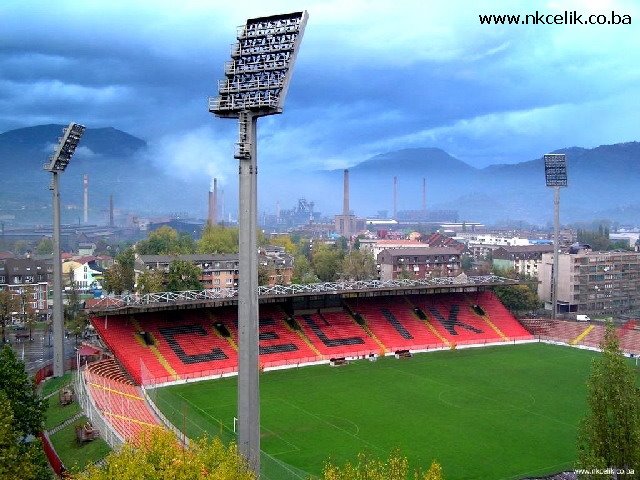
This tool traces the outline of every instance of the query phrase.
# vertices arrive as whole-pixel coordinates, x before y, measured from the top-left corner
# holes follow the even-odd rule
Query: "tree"
[[[48,238],[43,238],[37,245],[35,250],[38,255],[49,255],[53,253],[53,243],[52,239]]]
[[[198,253],[208,254],[221,253],[237,253],[239,244],[239,233],[238,228],[232,227],[226,227],[219,225],[207,225],[203,231],[201,238],[197,243],[197,249]]]
[[[296,244],[292,240],[291,236],[287,235],[279,235],[270,239],[269,244],[275,246],[280,246],[284,248],[287,253],[294,255],[298,252],[298,248]]]
[[[40,444],[39,439],[28,444],[20,434],[15,427],[15,418],[11,404],[5,391],[0,390],[0,477],[4,480],[46,480],[51,479],[51,474]]]
[[[342,271],[342,278],[354,281],[376,279],[378,276],[376,261],[371,253],[358,250],[353,250],[344,256],[341,269]]]
[[[259,262],[258,269],[258,286],[264,286],[269,285],[271,269],[270,269],[268,264],[264,264],[261,262]]]
[[[494,291],[502,303],[510,310],[516,312],[523,312],[536,310],[540,308],[541,304],[536,292],[532,290],[529,286],[520,284],[521,285],[508,285],[496,287]]]
[[[169,269],[167,277],[167,287],[168,291],[202,290],[203,287],[199,279],[202,274],[202,270],[198,266],[183,260],[175,260],[169,265]]]
[[[6,328],[7,324],[11,319],[12,313],[18,311],[19,307],[19,300],[7,289],[0,289],[0,326],[2,330],[2,344],[6,344]]]
[[[587,382],[587,398],[588,410],[579,427],[577,444],[578,454],[577,464],[580,469],[612,468],[617,469],[633,469],[637,472],[640,468],[640,390],[636,385],[636,373],[621,352],[614,325],[610,322],[606,327],[605,337],[601,346],[602,354],[593,360],[590,376]],[[586,475],[581,478],[602,478],[602,475]]]
[[[18,360],[13,350],[8,346],[4,346],[0,351],[0,388],[8,397],[14,417],[13,422],[15,430],[20,438],[35,435],[43,429],[45,405],[38,395],[33,381],[26,372],[24,363]]]
[[[398,274],[396,279],[401,280],[407,279],[408,280],[413,280],[416,278],[414,273],[407,268],[406,265],[403,265],[401,270]]]
[[[294,270],[292,278],[292,282],[296,284],[301,284],[316,283],[320,281],[316,275],[313,269],[311,264],[305,255],[298,255],[294,257]]]
[[[135,283],[135,272],[134,268],[135,262],[135,254],[133,248],[129,247],[118,254],[115,258],[115,263],[108,269],[104,272],[103,287],[107,292],[112,292],[117,294],[121,294],[126,291],[130,292],[133,291]]]
[[[355,463],[347,462],[344,466],[339,467],[328,461],[323,470],[323,480],[406,480],[410,478],[409,473],[409,466],[407,458],[401,455],[397,450],[390,454],[388,459],[384,460],[375,459],[363,453],[359,454]],[[423,473],[419,472],[415,472],[413,476],[414,480],[442,480],[442,470],[439,464],[434,460],[432,464],[427,472]]]
[[[473,257],[469,255],[463,254],[461,257],[461,266],[464,272],[467,273],[471,271],[473,267]]]
[[[88,324],[89,318],[84,310],[76,282],[73,279],[73,273],[70,272],[71,281],[70,284],[71,288],[67,299],[67,303],[64,307],[64,319],[65,329],[72,334],[75,335],[75,343],[78,344],[78,335],[82,333]]]
[[[19,299],[20,307],[20,315],[21,319],[29,329],[29,340],[32,340],[32,333],[34,325],[36,321],[36,314],[35,310],[32,306],[30,301],[30,297],[33,298],[34,291],[33,287],[29,285],[25,285],[21,290]]]
[[[342,264],[342,253],[338,248],[322,244],[314,247],[312,264],[315,272],[319,279],[324,282],[334,281],[339,275]]]
[[[225,445],[218,439],[203,438],[191,441],[188,447],[183,448],[172,433],[163,429],[155,428],[143,435],[138,446],[127,443],[121,448],[109,454],[101,465],[92,465],[83,472],[74,476],[75,480],[145,479],[150,478],[157,480],[185,480],[189,479],[208,480],[256,480],[254,473],[250,471],[244,459],[238,452],[235,444]]]
[[[136,252],[141,255],[168,255],[191,254],[195,252],[196,248],[195,242],[191,236],[185,233],[180,233],[168,226],[163,226],[149,233],[147,239],[139,241],[136,245]]]
[[[146,270],[139,275],[136,288],[137,292],[141,294],[145,294],[157,292],[160,292],[164,290],[164,276],[161,270]]]

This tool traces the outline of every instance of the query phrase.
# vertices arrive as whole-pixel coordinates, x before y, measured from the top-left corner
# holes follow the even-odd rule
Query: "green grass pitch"
[[[409,458],[412,467],[428,468],[433,458],[441,462],[446,479],[512,479],[549,473],[572,468],[575,455],[576,428],[586,409],[586,382],[594,352],[536,343],[532,344],[446,351],[417,355],[410,359],[380,358],[377,362],[360,361],[341,367],[317,366],[263,373],[261,377],[261,448],[272,456],[311,474],[320,474],[327,458],[338,463],[355,458],[358,452],[364,451],[383,458],[396,447]],[[153,394],[159,407],[176,426],[192,437],[204,433],[227,436],[236,413],[236,377],[220,380],[200,382],[158,389]]]

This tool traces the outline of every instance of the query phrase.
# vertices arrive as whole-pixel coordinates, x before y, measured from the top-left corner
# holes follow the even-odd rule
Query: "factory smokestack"
[[[212,186],[209,192],[209,201],[208,220],[209,225],[217,225],[217,178],[214,178]]]
[[[394,176],[393,179],[393,219],[397,219],[397,176]]]
[[[109,225],[110,227],[114,227],[114,209],[113,194],[110,194],[109,216]]]
[[[349,190],[349,172],[347,168],[344,171],[343,210],[343,234],[345,238],[350,239],[350,223]]]
[[[83,177],[83,190],[84,210],[84,224],[88,224],[88,174],[84,174]]]
[[[221,189],[220,192],[220,217],[222,220],[222,222],[224,222],[225,212],[224,193],[224,189]]]

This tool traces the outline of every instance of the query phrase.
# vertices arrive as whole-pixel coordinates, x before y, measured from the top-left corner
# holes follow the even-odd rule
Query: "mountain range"
[[[370,216],[381,210],[392,211],[392,184],[394,175],[398,177],[398,210],[420,210],[422,202],[422,178],[427,181],[427,209],[432,210],[452,209],[458,211],[460,220],[489,223],[509,219],[544,225],[552,220],[553,194],[544,183],[544,164],[542,158],[511,164],[500,164],[478,169],[436,148],[412,148],[380,154],[350,168],[351,208],[360,216]],[[82,174],[89,173],[90,197],[90,221],[97,224],[105,221],[109,195],[113,194],[117,208],[143,214],[186,212],[190,216],[203,218],[206,213],[206,197],[210,179],[200,176],[184,180],[161,169],[150,160],[147,142],[125,132],[109,127],[87,129],[67,170],[61,177],[64,222],[75,223],[81,215],[82,195]],[[549,153],[566,153],[569,184],[561,193],[561,221],[568,222],[606,218],[625,223],[640,223],[640,203],[637,194],[640,183],[640,142],[630,142],[593,148],[570,147]],[[50,223],[49,175],[42,168],[62,131],[63,125],[41,125],[0,133],[0,217],[16,223]],[[306,172],[285,172],[266,169],[260,176],[260,209],[272,213],[277,199],[283,209],[293,205],[300,196],[315,201],[318,210],[329,216],[340,211],[342,203],[342,170]],[[227,211],[235,212],[237,193],[234,178],[225,192]]]

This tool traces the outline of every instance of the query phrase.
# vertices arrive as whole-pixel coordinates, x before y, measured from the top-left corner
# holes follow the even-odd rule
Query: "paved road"
[[[16,332],[8,329],[6,336],[17,355],[25,364],[27,369],[30,373],[34,373],[43,365],[52,360],[53,356],[53,348],[50,344],[48,336],[45,331],[37,330],[33,331],[31,340],[15,339]],[[75,354],[75,337],[72,336],[64,340],[65,348],[65,358],[72,358]],[[24,334],[24,331],[19,332]]]

